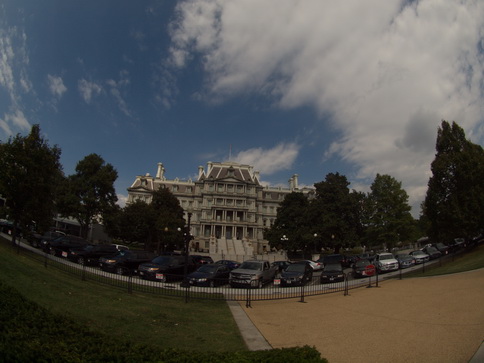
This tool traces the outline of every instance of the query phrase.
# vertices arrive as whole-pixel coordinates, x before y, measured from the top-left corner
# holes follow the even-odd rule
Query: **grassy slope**
[[[246,349],[239,331],[227,305],[224,301],[200,301],[196,300],[186,303],[180,298],[163,297],[137,293],[131,294],[116,289],[80,279],[52,268],[45,268],[41,263],[34,261],[11,249],[10,244],[0,242],[0,281],[13,287],[27,298],[55,313],[62,314],[81,323],[94,330],[107,334],[138,342],[153,344],[161,348],[165,347],[194,350],[233,351]]]

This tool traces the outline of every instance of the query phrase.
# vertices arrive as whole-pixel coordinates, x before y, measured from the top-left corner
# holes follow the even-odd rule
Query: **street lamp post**
[[[192,212],[191,210],[187,210],[187,229],[185,235],[185,260],[184,273],[184,277],[186,280],[188,270],[189,250],[189,244],[191,239],[190,228]]]

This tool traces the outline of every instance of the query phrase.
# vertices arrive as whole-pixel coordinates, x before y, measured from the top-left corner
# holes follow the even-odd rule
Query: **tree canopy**
[[[467,140],[463,129],[455,121],[451,124],[444,120],[438,131],[436,145],[436,155],[431,165],[432,175],[429,180],[427,193],[423,206],[423,214],[429,223],[429,235],[432,239],[447,242],[458,237],[472,237],[481,232],[484,225],[484,176],[484,152],[482,147]]]
[[[15,227],[20,227],[25,233],[35,226],[40,231],[47,231],[51,225],[55,209],[55,197],[57,188],[62,177],[62,169],[59,161],[61,152],[57,146],[50,147],[45,139],[40,136],[40,126],[34,124],[29,135],[24,137],[17,134],[14,138],[10,138],[7,143],[0,144],[0,192],[6,199],[7,212]],[[16,228],[14,228],[13,240],[15,243],[15,236]]]
[[[114,184],[117,178],[117,172],[111,164],[106,164],[102,157],[96,154],[91,154],[79,161],[76,167],[76,173],[67,177],[59,203],[61,214],[66,217],[73,217],[79,222],[81,229],[81,235],[86,239],[90,225],[98,219],[102,221],[103,215],[115,211],[115,204],[117,200]]]

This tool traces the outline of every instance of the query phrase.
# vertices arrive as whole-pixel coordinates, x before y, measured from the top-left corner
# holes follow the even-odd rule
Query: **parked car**
[[[455,238],[454,240],[449,243],[449,248],[450,252],[454,252],[464,248],[466,247],[466,242],[464,238]]]
[[[201,266],[195,271],[189,274],[185,280],[183,281],[182,286],[207,286],[212,287],[219,286],[227,284],[229,280],[230,272],[231,271],[227,265],[219,264],[207,264]]]
[[[265,283],[273,281],[277,271],[277,266],[271,266],[268,261],[260,260],[249,260],[242,263],[240,267],[231,271],[230,278],[230,283],[231,287],[252,287],[261,288]]]
[[[322,284],[327,283],[340,282],[345,280],[345,277],[341,263],[327,263],[324,267],[320,277],[320,281]]]
[[[225,265],[231,270],[238,268],[241,264],[241,263],[236,261],[230,260],[218,260],[220,261],[216,261],[215,264],[220,264]]]
[[[327,264],[339,263],[343,265],[346,264],[346,260],[344,255],[340,254],[329,254],[331,255],[326,255],[321,257],[317,260],[315,261],[320,263],[324,266]]]
[[[430,260],[430,256],[422,251],[421,250],[417,250],[409,253],[409,255],[415,258],[416,264],[421,264]]]
[[[149,251],[124,250],[118,252],[118,254],[111,256],[106,257],[102,257],[99,259],[99,263],[102,270],[115,273],[122,275],[129,273],[137,273],[138,266],[143,263],[152,261],[156,256],[153,252]]]
[[[358,278],[367,277],[366,270],[367,266],[371,265],[371,262],[367,259],[359,259],[359,260],[355,262],[352,266],[352,271],[353,277]]]
[[[375,266],[378,272],[378,273],[394,271],[398,270],[399,266],[398,262],[393,255],[393,254],[386,252],[382,253],[376,254],[374,261]]]
[[[415,265],[416,263],[416,261],[414,257],[408,254],[396,254],[395,257],[399,264],[400,269],[404,269]]]
[[[167,281],[174,281],[183,279],[185,272],[185,266],[186,256],[178,255],[174,255],[172,256],[159,256],[148,262],[141,263],[138,268],[140,278],[149,280],[166,282]],[[196,264],[196,260],[192,256],[188,256],[188,264],[186,270],[188,274],[196,270],[200,266]],[[208,265],[207,263],[202,265]]]
[[[430,259],[431,260],[440,258],[442,255],[442,253],[438,251],[435,247],[427,246],[423,248],[422,247],[422,251],[427,254],[429,255]]]
[[[110,256],[115,254],[119,251],[116,245],[106,244],[108,245],[91,245],[85,246],[81,248],[72,248],[67,252],[65,257],[71,261],[76,262],[79,264],[84,265],[99,264],[99,258],[106,256]]]
[[[54,256],[61,256],[66,257],[69,249],[74,248],[81,248],[89,245],[88,241],[80,237],[69,235],[64,235],[50,241],[43,240],[42,242],[43,250],[48,253]]]
[[[60,231],[49,231],[42,234],[34,233],[28,237],[28,241],[30,245],[37,248],[41,248],[42,246],[42,241],[47,241],[49,242],[59,237],[64,236],[65,236],[65,233]]]
[[[439,243],[434,243],[430,246],[436,248],[443,256],[449,254],[450,250],[449,246],[445,245],[444,243],[438,242]]]
[[[368,253],[364,253],[357,255],[357,259],[365,259],[371,262],[373,262],[373,261],[375,257],[375,256]]]
[[[212,264],[214,263],[213,259],[209,256],[195,255],[191,255],[191,257],[193,260],[195,264],[199,265],[208,264]]]
[[[319,271],[323,269],[323,264],[321,264],[321,262],[314,261],[310,260],[301,260],[294,263],[299,263],[308,264],[313,270],[314,271]]]
[[[275,261],[271,263],[271,266],[275,267],[279,273],[285,270],[292,262],[290,261],[284,260],[280,260],[282,261]]]
[[[309,263],[304,263],[300,262],[298,263],[290,264],[282,273],[279,279],[274,279],[274,284],[280,284],[280,286],[300,286],[305,284],[311,281],[313,276],[313,269]]]

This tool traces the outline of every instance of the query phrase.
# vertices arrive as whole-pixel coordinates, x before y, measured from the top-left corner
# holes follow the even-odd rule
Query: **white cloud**
[[[60,99],[62,96],[67,90],[67,89],[64,84],[62,78],[58,76],[54,76],[49,74],[47,77],[48,79],[49,88],[51,92],[56,98]]]
[[[89,104],[93,95],[99,95],[102,91],[103,90],[101,86],[97,83],[88,81],[84,79],[82,79],[78,81],[78,89],[82,97],[87,104]]]
[[[130,82],[129,76],[129,72],[125,70],[120,72],[120,79],[117,81],[111,79],[106,82],[110,88],[110,92],[116,101],[120,110],[127,116],[131,117],[131,112],[129,109],[124,97],[126,92],[126,88],[129,86]]]
[[[332,114],[331,124],[344,135],[327,150],[356,166],[357,171],[354,184],[373,179],[377,173],[390,175],[401,181],[416,210],[424,197],[434,150],[436,131],[442,119],[457,121],[476,142],[483,143],[484,45],[484,2],[473,0],[454,1],[426,0],[415,2],[368,0],[350,0],[343,2],[276,0],[217,1],[207,0],[180,2],[177,23],[172,26],[172,64],[182,68],[198,53],[204,61],[207,92],[214,98],[234,96],[241,92],[256,91],[273,98],[282,109],[312,105],[320,114]],[[257,158],[247,157],[253,163]]]
[[[299,146],[293,143],[282,143],[271,149],[254,148],[239,152],[233,159],[237,162],[254,166],[256,170],[263,170],[265,175],[269,175],[279,171],[290,169],[299,154]]]
[[[4,132],[5,134],[9,135],[9,136],[13,134],[12,128],[22,130],[28,130],[32,127],[21,110],[17,109],[12,113],[6,113],[3,119],[0,119],[0,127]]]

